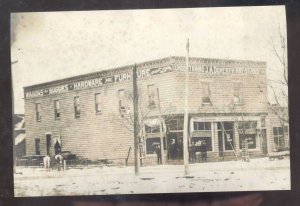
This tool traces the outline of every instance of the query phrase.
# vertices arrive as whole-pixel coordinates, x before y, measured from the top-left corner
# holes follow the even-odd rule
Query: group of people
[[[168,155],[169,159],[172,160],[179,159],[177,160],[183,159],[183,144],[180,138],[179,142],[178,140],[177,146],[175,140],[176,139],[171,139],[170,142],[169,146]]]
[[[62,171],[64,169],[63,164],[63,156],[61,154],[57,154],[52,157],[52,158],[48,155],[46,155],[43,159],[43,161],[44,167],[46,171],[50,171],[51,168],[56,168],[59,170],[57,171]]]
[[[205,141],[199,141],[197,142],[192,142],[190,147],[189,148],[189,156],[190,162],[196,162],[196,153],[199,152],[200,152],[199,159],[199,163],[200,161],[205,162],[207,162],[207,145]],[[179,160],[183,159],[183,144],[181,139],[179,140],[177,144],[176,145],[175,139],[171,139],[169,144],[168,151],[168,158],[169,160],[173,160],[177,159]],[[162,164],[162,159],[161,148],[160,144],[156,144],[152,146],[154,146],[154,150],[157,156],[157,165]]]

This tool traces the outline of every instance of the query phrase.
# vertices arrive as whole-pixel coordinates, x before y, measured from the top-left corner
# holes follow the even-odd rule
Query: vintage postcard
[[[199,8],[167,9],[46,12],[11,13],[11,55],[14,107],[13,113],[14,129],[14,192],[16,197],[33,196],[95,195],[240,191],[291,190],[289,149],[288,78],[286,20],[285,6],[261,6],[255,7]]]

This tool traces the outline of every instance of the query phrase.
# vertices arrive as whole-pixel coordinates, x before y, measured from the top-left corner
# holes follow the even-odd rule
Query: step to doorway
[[[166,164],[173,165],[183,165],[184,164],[183,160],[166,160]]]

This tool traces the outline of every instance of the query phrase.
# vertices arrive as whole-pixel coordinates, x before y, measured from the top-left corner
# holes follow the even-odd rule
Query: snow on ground
[[[69,169],[65,172],[53,170],[48,172],[41,168],[30,168],[18,167],[15,176],[15,185],[14,189],[16,197],[25,196],[50,196],[73,195],[94,195],[117,194],[167,193],[188,192],[238,191],[277,190],[290,190],[290,163],[289,159],[270,161],[266,158],[261,158],[257,159],[253,159],[249,162],[234,161],[206,163],[198,163],[189,165],[190,173],[187,177],[184,174],[184,165],[164,165],[141,167],[139,176],[135,176],[134,171],[134,167],[88,167]]]

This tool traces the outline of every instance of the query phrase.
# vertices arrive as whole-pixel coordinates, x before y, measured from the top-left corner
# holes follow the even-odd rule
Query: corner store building
[[[54,154],[58,148],[64,151],[71,151],[81,157],[93,160],[104,159],[126,158],[129,152],[129,162],[133,162],[133,133],[120,122],[116,120],[116,115],[120,115],[119,111],[130,112],[132,105],[125,105],[124,94],[128,91],[132,91],[132,73],[133,65],[113,69],[30,86],[24,88],[25,102],[26,133],[26,142],[27,154]],[[257,156],[262,155],[272,151],[274,142],[267,136],[273,129],[267,127],[268,113],[266,66],[264,62],[227,60],[216,59],[190,58],[189,79],[189,142],[206,141],[208,148],[208,161],[215,161],[234,159],[234,150],[239,154],[241,147],[241,138],[236,125],[243,120],[251,124],[246,130],[251,156]],[[171,139],[175,140],[177,149],[182,150],[181,144],[183,133],[184,95],[185,85],[185,57],[168,57],[161,59],[137,64],[138,82],[141,101],[149,111],[147,116],[149,120],[144,129],[142,144],[146,160],[155,160],[156,156],[153,152],[152,144],[159,141],[159,129],[152,122],[159,117],[158,106],[160,106],[165,127],[164,131],[165,151],[166,156]],[[159,91],[160,105],[158,105],[157,90]]]

